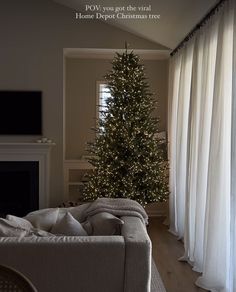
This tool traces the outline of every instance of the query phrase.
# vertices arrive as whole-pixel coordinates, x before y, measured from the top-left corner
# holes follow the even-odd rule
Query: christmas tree
[[[83,197],[85,201],[89,200],[93,200],[99,197],[120,198],[127,198],[135,200],[144,205],[150,202],[157,202],[166,201],[168,194],[167,165],[164,159],[162,141],[157,137],[158,129],[158,119],[153,117],[152,113],[156,104],[150,91],[147,81],[145,77],[144,68],[140,63],[139,57],[126,49],[122,55],[117,53],[112,63],[112,69],[105,77],[107,83],[107,87],[110,91],[111,95],[107,100],[105,109],[101,109],[103,118],[98,121],[97,125],[95,142],[89,144],[89,151],[93,158],[89,162],[95,167],[84,190]]]

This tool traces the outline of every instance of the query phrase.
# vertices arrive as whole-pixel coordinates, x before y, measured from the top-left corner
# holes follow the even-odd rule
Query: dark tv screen
[[[0,91],[0,135],[42,135],[42,91]]]

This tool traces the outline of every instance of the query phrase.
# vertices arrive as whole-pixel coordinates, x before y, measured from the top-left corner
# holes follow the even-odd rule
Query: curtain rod
[[[227,0],[220,0],[197,24],[188,34],[169,55],[174,56],[185,44],[186,43],[192,38],[199,29],[205,25],[210,18],[218,12],[226,1],[229,1]]]

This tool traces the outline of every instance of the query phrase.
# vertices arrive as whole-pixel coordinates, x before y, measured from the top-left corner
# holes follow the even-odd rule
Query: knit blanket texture
[[[147,225],[148,223],[148,216],[144,208],[137,202],[133,200],[124,198],[98,198],[87,207],[84,211],[82,216],[84,221],[85,220],[89,217],[101,212],[107,212],[112,214],[115,216],[132,216],[139,217],[142,221],[143,223]]]

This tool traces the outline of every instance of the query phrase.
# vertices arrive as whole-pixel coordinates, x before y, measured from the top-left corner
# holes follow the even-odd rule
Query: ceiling
[[[121,19],[107,20],[106,22],[143,38],[164,46],[173,50],[178,45],[191,30],[218,1],[219,0],[144,0],[120,0],[99,0],[94,2],[85,0],[54,0],[54,1],[71,8],[84,14],[92,14],[93,12],[89,11],[85,11],[85,5],[92,4],[98,4],[104,7],[126,7],[129,5],[136,7],[151,5],[151,12],[132,12],[132,14],[147,14],[160,15],[160,19]],[[126,10],[124,13],[129,14]],[[115,12],[110,12],[108,13],[112,14]]]

